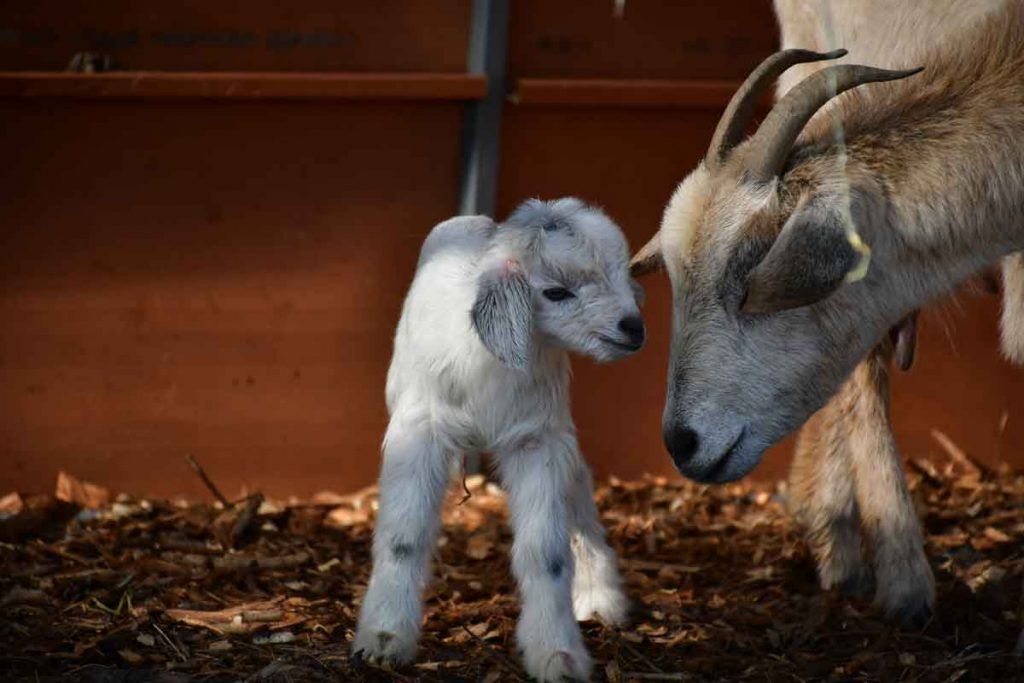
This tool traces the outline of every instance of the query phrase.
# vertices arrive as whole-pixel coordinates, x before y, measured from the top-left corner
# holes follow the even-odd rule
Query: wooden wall
[[[48,490],[59,467],[108,487],[160,495],[204,494],[183,460],[193,453],[229,493],[245,486],[280,495],[355,489],[374,480],[384,423],[383,386],[393,329],[421,240],[432,225],[455,212],[464,102],[440,94],[410,100],[320,97],[306,85],[303,97],[174,96],[25,96],[42,82],[27,72],[60,70],[76,51],[110,52],[123,69],[213,72],[359,72],[457,74],[464,71],[470,4],[464,1],[359,3],[306,1],[293,3],[105,3],[46,2],[0,9],[0,68],[19,73],[0,75],[0,146],[6,154],[0,198],[0,490]],[[722,3],[629,1],[620,19],[609,2],[524,2],[513,2],[508,68],[513,97],[504,109],[498,216],[526,197],[573,194],[601,204],[623,225],[635,247],[654,230],[673,187],[702,154],[728,91],[776,42],[769,3],[749,0]],[[995,297],[963,296],[958,306],[925,318],[918,367],[898,380],[894,409],[903,450],[920,456],[939,451],[928,431],[937,427],[979,457],[1023,463],[1022,374],[998,358]],[[577,361],[573,404],[584,446],[599,475],[672,471],[659,439],[671,307],[664,278],[647,281],[650,342],[642,354],[613,366]],[[779,448],[759,474],[778,475],[787,454]],[[672,79],[671,87],[651,90],[646,79]]]

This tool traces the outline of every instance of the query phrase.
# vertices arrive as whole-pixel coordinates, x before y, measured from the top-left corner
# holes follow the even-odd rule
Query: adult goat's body
[[[790,479],[790,505],[808,529],[808,540],[817,560],[822,587],[859,592],[869,587],[872,574],[862,554],[862,533],[866,530],[872,544],[877,603],[893,613],[916,618],[926,613],[934,601],[933,576],[925,557],[919,523],[902,474],[902,464],[889,419],[889,383],[891,340],[886,338],[868,356],[824,408],[814,415],[800,432]],[[845,47],[857,61],[891,69],[906,68],[922,63],[935,45],[954,44],[981,21],[1006,6],[1005,0],[909,0],[898,4],[879,0],[775,0],[784,48],[804,47],[820,52]],[[1024,276],[1019,255],[1004,257],[1005,290],[1002,335],[1005,354],[1020,363],[1024,358]],[[779,97],[823,65],[818,62],[794,66],[779,77],[777,91]]]
[[[794,501],[809,522],[825,585],[860,583],[866,577],[860,553],[860,525],[874,538],[879,602],[890,612],[918,621],[932,606],[931,578],[888,424],[888,331],[913,311],[989,264],[1024,247],[1024,5],[1018,1],[957,3],[957,13],[929,15],[953,9],[950,1],[894,3],[778,1],[785,42],[811,40],[810,47],[831,47],[822,10],[831,8],[836,41],[849,40],[853,61],[900,68],[924,65],[924,73],[839,65],[821,73],[785,75],[780,102],[750,140],[739,139],[755,95],[789,67],[843,56],[790,50],[771,57],[748,79],[724,116],[704,163],[685,180],[668,206],[659,236],[636,256],[639,271],[664,262],[673,281],[676,317],[665,421],[666,445],[683,473],[701,480],[724,481],[744,475],[758,462],[763,452],[834,398],[807,426],[794,467]],[[867,83],[885,80],[833,100],[825,113],[814,114],[837,93]],[[898,35],[917,13],[918,38]],[[866,272],[861,239],[871,247],[871,260]],[[842,124],[842,137],[835,134],[834,118]]]

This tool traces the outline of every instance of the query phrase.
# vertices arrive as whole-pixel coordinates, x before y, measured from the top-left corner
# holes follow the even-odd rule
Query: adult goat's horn
[[[752,178],[766,182],[779,175],[799,134],[813,115],[832,98],[849,89],[868,83],[902,79],[920,72],[924,67],[908,70],[887,70],[858,65],[837,65],[825,68],[811,75],[795,86],[777,103],[752,137],[745,151],[744,164]]]
[[[637,277],[649,274],[664,269],[664,264],[661,252],[660,231],[655,233],[653,237],[632,258],[629,265],[631,275]]]
[[[790,49],[777,52],[766,59],[750,74],[733,96],[718,123],[706,156],[707,163],[713,165],[724,161],[730,151],[742,140],[745,129],[753,115],[761,95],[776,79],[782,73],[790,67],[799,64],[839,58],[846,55],[847,51],[843,49],[822,53],[799,49]]]

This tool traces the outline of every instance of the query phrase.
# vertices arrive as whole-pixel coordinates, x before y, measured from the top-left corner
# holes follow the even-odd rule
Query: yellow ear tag
[[[868,271],[871,259],[871,249],[861,238],[858,232],[852,229],[847,231],[847,238],[853,248],[860,256],[858,263],[844,276],[844,282],[849,283],[857,282],[865,277]]]

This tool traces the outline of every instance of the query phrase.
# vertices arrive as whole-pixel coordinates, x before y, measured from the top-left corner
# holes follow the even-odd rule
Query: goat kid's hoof
[[[524,655],[524,666],[528,674],[539,683],[558,683],[566,681],[589,681],[592,663],[586,651],[571,652],[564,650],[547,650],[532,652],[528,649]]]
[[[352,647],[352,660],[357,663],[364,663],[390,665],[401,665],[409,663],[414,659],[416,648],[416,634],[410,634],[403,635],[389,631],[369,629],[365,630],[360,629],[357,634]]]
[[[577,621],[586,621],[595,617],[608,625],[619,626],[624,624],[628,621],[629,602],[622,590],[614,586],[588,586],[574,591],[573,600],[574,615]]]

